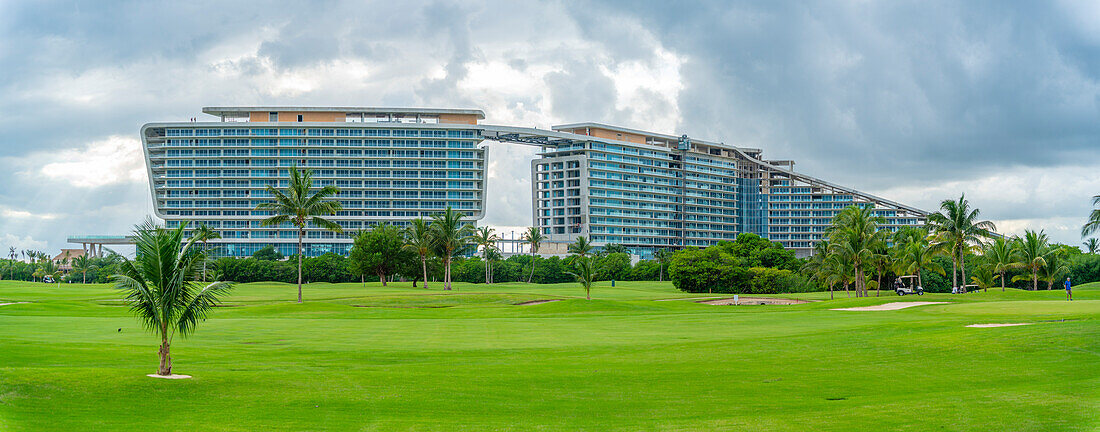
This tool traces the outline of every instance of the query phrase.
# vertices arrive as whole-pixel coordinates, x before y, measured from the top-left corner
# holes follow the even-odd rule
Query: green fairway
[[[789,306],[713,306],[683,299],[724,296],[680,293],[667,282],[598,282],[587,302],[579,285],[458,285],[455,292],[411,288],[409,284],[311,284],[304,287],[305,304],[295,304],[296,287],[279,283],[242,284],[191,337],[173,342],[174,373],[193,375],[189,380],[155,380],[157,341],[130,316],[119,294],[106,285],[64,285],[1,281],[0,303],[27,302],[0,306],[0,431],[95,431],[106,430],[179,431],[354,430],[482,431],[903,430],[910,431],[1097,430],[1100,420],[1100,284],[1075,287],[1075,302],[1065,302],[1063,290],[1028,292],[1016,290],[900,298],[886,291],[879,297],[846,299],[844,292],[796,294],[787,297],[821,301]],[[836,311],[832,308],[874,305],[896,301],[951,302],[892,311]],[[1038,323],[1015,327],[968,328],[969,323]],[[516,303],[553,299],[561,301],[528,305]]]

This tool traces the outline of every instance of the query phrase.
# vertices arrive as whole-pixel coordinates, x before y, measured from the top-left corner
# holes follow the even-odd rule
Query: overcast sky
[[[4,0],[0,6],[0,245],[57,251],[69,234],[123,234],[152,211],[152,204],[137,131],[144,122],[205,119],[202,106],[251,105],[314,105],[476,108],[486,111],[485,123],[543,127],[568,122],[595,121],[764,149],[766,159],[794,159],[799,171],[928,210],[936,210],[940,201],[963,193],[1007,234],[1043,228],[1057,241],[1076,244],[1093,195],[1100,192],[1100,7],[1096,2],[912,1],[868,2],[651,2],[650,6],[621,2],[306,2],[261,5],[219,1],[84,3]],[[508,229],[531,224],[529,164],[533,149],[496,144],[491,146],[486,224]]]

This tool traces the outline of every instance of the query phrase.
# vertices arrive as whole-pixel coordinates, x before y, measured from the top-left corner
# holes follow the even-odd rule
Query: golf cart
[[[904,276],[901,276],[897,279],[901,282],[895,285],[895,290],[898,296],[911,295],[923,295],[924,293],[923,288],[917,284],[917,276],[913,275],[908,275]]]
[[[963,292],[966,293],[973,292],[977,292],[981,289],[979,285],[975,284],[968,284],[963,286]],[[987,288],[986,291],[988,290]]]

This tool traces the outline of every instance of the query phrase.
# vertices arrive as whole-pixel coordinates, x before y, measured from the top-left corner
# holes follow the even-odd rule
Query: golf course
[[[774,296],[810,301],[791,305],[709,305],[697,301],[732,296],[680,293],[668,282],[597,282],[589,302],[578,284],[455,284],[455,291],[443,292],[439,283],[413,289],[409,283],[309,284],[303,288],[305,303],[296,304],[296,286],[282,283],[240,283],[188,338],[177,337],[172,343],[173,372],[193,377],[173,380],[147,377],[157,369],[157,339],[133,317],[118,291],[108,285],[48,284],[2,280],[0,296],[0,431],[91,431],[124,430],[177,431],[349,430],[485,431],[888,430],[920,431],[969,430],[1085,431],[1100,428],[1100,283],[1077,286],[1071,303],[1063,290],[984,292],[899,297],[888,291],[862,298],[846,298],[843,291]],[[943,302],[893,310],[840,310],[902,301]],[[967,327],[976,324],[1029,324],[1013,326]]]

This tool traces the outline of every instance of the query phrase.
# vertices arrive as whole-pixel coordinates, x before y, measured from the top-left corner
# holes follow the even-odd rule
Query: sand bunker
[[[0,306],[14,305],[19,304],[26,304],[30,302],[9,302],[7,303],[0,303]]]
[[[165,376],[166,375],[151,374],[146,375],[149,377],[165,379],[189,379],[193,377],[187,375],[177,374],[173,374]]]
[[[1036,323],[989,323],[985,324],[974,324],[968,325],[965,327],[976,328],[983,328],[1004,327],[1019,326],[1035,324]]]
[[[535,305],[547,303],[552,302],[561,301],[561,299],[549,299],[545,300],[537,300],[518,303],[514,305],[520,306]]]
[[[879,311],[898,310],[918,306],[938,304],[946,304],[950,302],[892,302],[884,304],[871,306],[832,309],[830,310],[845,311]]]
[[[809,303],[808,301],[802,300],[782,298],[750,297],[739,297],[735,302],[735,298],[726,298],[711,300],[697,301],[697,303],[712,305],[788,305]]]

